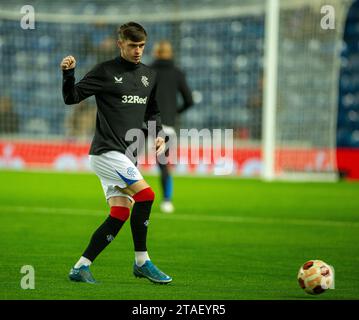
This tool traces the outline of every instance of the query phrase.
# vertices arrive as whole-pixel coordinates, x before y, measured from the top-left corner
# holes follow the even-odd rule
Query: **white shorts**
[[[110,151],[99,155],[89,155],[90,165],[92,169],[100,179],[105,196],[107,201],[110,197],[119,196],[127,197],[132,202],[132,198],[128,195],[120,190],[119,188],[125,188],[142,179],[143,177],[137,168],[127,156],[117,151]]]

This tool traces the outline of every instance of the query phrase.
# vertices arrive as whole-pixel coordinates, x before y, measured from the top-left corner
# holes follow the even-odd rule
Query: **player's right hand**
[[[62,61],[60,65],[61,69],[63,70],[67,70],[75,68],[76,64],[76,61],[74,57],[70,55],[70,56],[65,57]]]

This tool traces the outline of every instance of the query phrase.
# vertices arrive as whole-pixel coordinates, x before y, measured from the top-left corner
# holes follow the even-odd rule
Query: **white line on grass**
[[[170,214],[166,214],[154,212],[154,215],[151,215],[151,218],[158,219],[179,220],[190,221],[213,222],[240,223],[265,224],[282,224],[310,226],[335,227],[359,227],[359,222],[355,221],[336,221],[312,219],[290,219],[270,218],[260,217],[238,216],[223,216],[217,215],[213,216],[185,214],[178,213]],[[0,206],[0,214],[5,211],[24,213],[51,214],[64,215],[104,216],[107,214],[105,210],[81,209],[77,208],[60,208],[40,207],[8,206]]]

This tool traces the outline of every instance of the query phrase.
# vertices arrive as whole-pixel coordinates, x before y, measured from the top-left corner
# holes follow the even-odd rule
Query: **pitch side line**
[[[264,224],[285,224],[294,225],[330,227],[359,227],[359,222],[355,221],[352,222],[348,221],[333,221],[305,219],[287,219],[271,218],[257,217],[235,216],[208,216],[176,213],[172,214],[168,214],[153,212],[155,215],[151,215],[151,219],[176,220],[190,221],[211,222],[241,223]],[[0,214],[4,211],[16,212],[44,214],[71,215],[103,216],[106,216],[106,210],[78,209],[80,208],[61,208],[39,207],[7,206],[0,206]]]

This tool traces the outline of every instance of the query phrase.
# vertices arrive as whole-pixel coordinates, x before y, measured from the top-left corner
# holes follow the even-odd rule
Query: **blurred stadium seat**
[[[341,73],[339,89],[338,125],[337,138],[337,143],[338,147],[350,147],[359,148],[359,1],[355,1],[352,5],[348,13],[344,33],[344,40],[342,54]]]
[[[196,105],[181,116],[180,128],[233,128],[235,137],[242,146],[260,149],[262,144],[262,117],[265,47],[265,0],[227,0],[223,2],[211,0],[193,1],[176,1],[154,0],[143,2],[126,0],[119,3],[115,1],[86,0],[51,2],[39,0],[31,2],[37,12],[36,30],[24,30],[19,27],[19,20],[12,13],[20,11],[24,1],[15,0],[1,5],[0,30],[0,91],[0,95],[11,98],[13,112],[17,115],[17,131],[10,137],[17,139],[31,138],[38,142],[66,140],[66,120],[71,112],[71,107],[64,105],[61,94],[61,73],[58,65],[64,56],[72,53],[78,60],[76,75],[77,81],[97,63],[112,58],[118,54],[116,47],[116,29],[123,19],[137,20],[143,24],[149,35],[148,42],[143,62],[149,64],[152,60],[151,53],[153,44],[160,39],[171,39],[175,50],[175,59],[185,72],[193,92]],[[276,110],[276,147],[295,148],[299,147],[335,149],[335,129],[332,125],[337,115],[337,130],[336,141],[338,147],[359,147],[359,0],[355,1],[348,14],[343,42],[340,38],[340,31],[330,32],[316,27],[322,16],[318,8],[327,2],[320,0],[312,1],[297,1],[281,0],[278,52],[278,94]],[[337,83],[336,55],[338,43],[343,43],[339,89]],[[349,1],[329,0],[340,12],[345,12],[343,2]],[[339,30],[343,20],[338,17]],[[339,94],[337,113],[336,95]],[[189,15],[195,11],[201,16]]]
[[[145,26],[150,36],[144,63],[151,62],[150,50],[154,42],[164,38],[171,39],[176,47],[177,61],[183,68],[187,75],[190,86],[200,92],[202,99],[198,101],[196,109],[190,110],[182,119],[182,127],[210,128],[217,127],[249,127],[250,116],[247,107],[248,93],[258,92],[258,81],[262,76],[263,36],[264,32],[264,15],[256,17],[246,17],[177,22],[146,22]],[[36,31],[30,32],[18,28],[18,21],[2,19],[0,35],[0,56],[5,63],[1,63],[2,91],[10,94],[22,123],[36,120],[42,129],[32,130],[32,126],[24,125],[20,126],[20,134],[32,134],[42,139],[44,134],[63,136],[65,128],[62,126],[68,107],[64,107],[59,86],[61,78],[58,65],[62,57],[70,53],[78,58],[77,80],[99,61],[112,58],[117,54],[116,49],[107,55],[101,55],[101,41],[110,36],[115,39],[117,25],[111,24],[96,25],[69,23],[36,22]],[[77,14],[96,14],[116,13],[120,7],[111,1],[105,5],[100,1],[78,1],[69,9],[65,1],[60,4],[35,1],[34,6],[38,12],[53,12]],[[139,4],[128,1],[127,9],[138,13],[141,9]],[[156,7],[167,11],[165,1],[153,1]],[[14,5],[8,9],[16,8],[16,0]],[[121,3],[121,9],[126,5]]]

